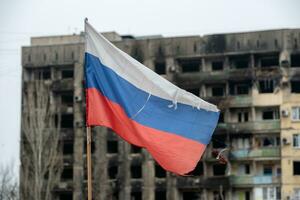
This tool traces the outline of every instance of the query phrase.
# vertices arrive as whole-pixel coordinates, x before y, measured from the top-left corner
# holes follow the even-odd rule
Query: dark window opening
[[[212,88],[212,96],[224,96],[225,92],[224,89],[225,91],[224,87],[220,86],[215,86],[213,87]]]
[[[250,174],[250,165],[249,164],[245,164],[245,174]]]
[[[201,63],[201,61],[181,61],[180,63],[182,70],[183,73],[192,72],[199,72]]]
[[[160,178],[165,178],[166,176],[166,172],[160,165],[156,164],[155,165],[155,177]]]
[[[294,161],[293,164],[293,174],[296,175],[300,175],[300,161]]]
[[[249,118],[249,113],[246,111],[242,112],[239,112],[238,115],[238,122],[248,122]]]
[[[261,66],[262,68],[266,67],[270,67],[279,66],[279,60],[278,56],[274,56],[270,57],[265,57],[261,58]]]
[[[268,147],[276,145],[274,143],[274,138],[263,138],[263,147]]]
[[[262,93],[273,93],[274,89],[274,81],[272,80],[261,80],[263,81],[259,81],[259,92]]]
[[[300,93],[300,81],[291,81],[291,92],[294,93]]]
[[[59,194],[59,200],[72,200],[73,198],[72,193],[70,192],[66,193],[63,193]]]
[[[62,174],[61,175],[61,179],[64,180],[68,180],[73,179],[73,168],[64,168]]]
[[[43,69],[36,70],[34,73],[35,75],[35,79],[38,80],[47,80],[51,79],[51,70],[47,68]]]
[[[222,135],[215,135],[217,136],[213,136],[212,141],[213,148],[224,148],[226,147],[225,140],[226,142],[226,137]]]
[[[223,190],[222,194],[221,191],[214,191],[213,194],[213,200],[226,200],[225,192]]]
[[[74,76],[74,70],[72,69],[65,69],[61,71],[62,80],[63,79],[68,78],[73,78]]]
[[[272,176],[273,170],[272,171],[272,166],[264,166],[263,171],[263,175]]]
[[[219,120],[218,123],[224,123],[224,113],[222,111],[219,116]]]
[[[262,116],[263,120],[268,120],[279,119],[279,116],[278,111],[274,110],[266,110],[262,112]]]
[[[108,169],[108,175],[109,179],[116,179],[118,174],[118,166],[109,166]]]
[[[194,170],[188,173],[188,175],[201,176],[204,174],[203,163],[204,162],[198,162]]]
[[[136,153],[141,153],[142,149],[142,148],[135,145],[131,145],[131,153],[135,154]]]
[[[245,200],[250,200],[250,191],[246,191],[245,194]]]
[[[219,70],[223,70],[223,62],[221,61],[214,61],[216,62],[212,62],[212,70],[215,71]]]
[[[142,200],[142,192],[132,191],[131,194],[131,200]]]
[[[73,141],[63,141],[63,154],[66,155],[73,154]]]
[[[291,67],[300,67],[300,54],[294,54],[292,55],[291,56]]]
[[[189,88],[191,89],[186,89],[186,91],[191,93],[197,96],[199,96],[200,92],[199,88]]]
[[[183,193],[182,191],[182,196],[183,198],[181,199],[186,200],[197,200],[201,198],[201,193],[197,192],[188,191],[184,191]]]
[[[229,85],[230,95],[245,95],[249,94],[249,91],[251,86],[251,82],[249,81],[244,81],[240,82],[230,82]]]
[[[155,71],[156,73],[161,75],[166,74],[166,63],[163,61],[159,62],[155,62]]]
[[[248,68],[249,64],[249,63],[248,59],[244,58],[246,59],[238,59],[233,61],[234,63],[234,67],[237,69],[241,69]]]
[[[167,199],[166,196],[166,191],[155,191],[155,200],[166,200]]]
[[[72,106],[73,104],[73,93],[63,93],[65,94],[61,94],[61,102],[63,105]]]
[[[107,153],[118,153],[118,141],[116,140],[108,140],[107,143]]]
[[[61,128],[73,128],[73,114],[64,114],[62,115],[61,116]]]
[[[226,165],[220,164],[216,164],[214,165],[213,166],[213,174],[214,176],[218,176],[225,175],[226,167]]]
[[[142,178],[142,170],[141,165],[132,165],[130,169],[131,173],[131,178],[138,179],[138,178]]]

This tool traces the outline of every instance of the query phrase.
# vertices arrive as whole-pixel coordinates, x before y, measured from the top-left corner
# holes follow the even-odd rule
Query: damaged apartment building
[[[102,127],[94,127],[92,144],[93,164],[93,191],[95,200],[217,200],[291,200],[300,199],[300,29],[284,29],[264,31],[197,36],[163,37],[158,35],[145,37],[121,36],[114,32],[104,33],[104,36],[117,46],[154,71],[180,87],[218,106],[221,111],[219,122],[212,139],[204,155],[191,176],[181,177],[164,171],[144,149],[126,143],[110,130]],[[84,60],[84,35],[73,35],[38,37],[31,38],[31,45],[22,48],[23,88],[29,82],[34,81],[37,74],[52,84],[52,97],[61,114],[61,143],[63,147],[64,163],[60,181],[52,192],[56,199],[71,200],[79,200],[86,199],[87,178],[86,173],[85,105],[83,64]],[[219,163],[213,154],[214,150],[223,150],[229,161],[226,165]]]

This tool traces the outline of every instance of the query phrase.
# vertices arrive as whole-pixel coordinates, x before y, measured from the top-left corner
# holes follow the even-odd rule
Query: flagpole
[[[92,171],[91,148],[92,135],[91,131],[91,127],[89,126],[86,127],[87,135],[87,165],[88,181],[88,200],[92,200]]]

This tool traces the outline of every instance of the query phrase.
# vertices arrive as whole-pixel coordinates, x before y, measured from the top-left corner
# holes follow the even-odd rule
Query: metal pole
[[[89,126],[86,127],[87,135],[87,165],[88,181],[88,200],[92,200],[92,170],[91,153],[91,142],[92,140],[91,127]]]

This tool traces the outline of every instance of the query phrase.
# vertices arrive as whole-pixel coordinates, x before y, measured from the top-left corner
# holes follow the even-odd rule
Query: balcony
[[[232,186],[241,187],[248,187],[254,185],[274,184],[276,184],[280,183],[280,177],[278,176],[258,176],[245,175],[241,176],[231,176],[230,178],[230,182]]]
[[[264,121],[245,122],[241,123],[226,123],[218,124],[217,128],[217,132],[222,131],[227,131],[234,134],[235,133],[248,133],[250,132],[255,133],[259,133],[280,132],[280,120],[266,120]]]
[[[230,152],[230,158],[233,160],[253,159],[260,160],[279,159],[280,157],[280,147],[268,147],[266,148],[248,149],[235,150]]]

